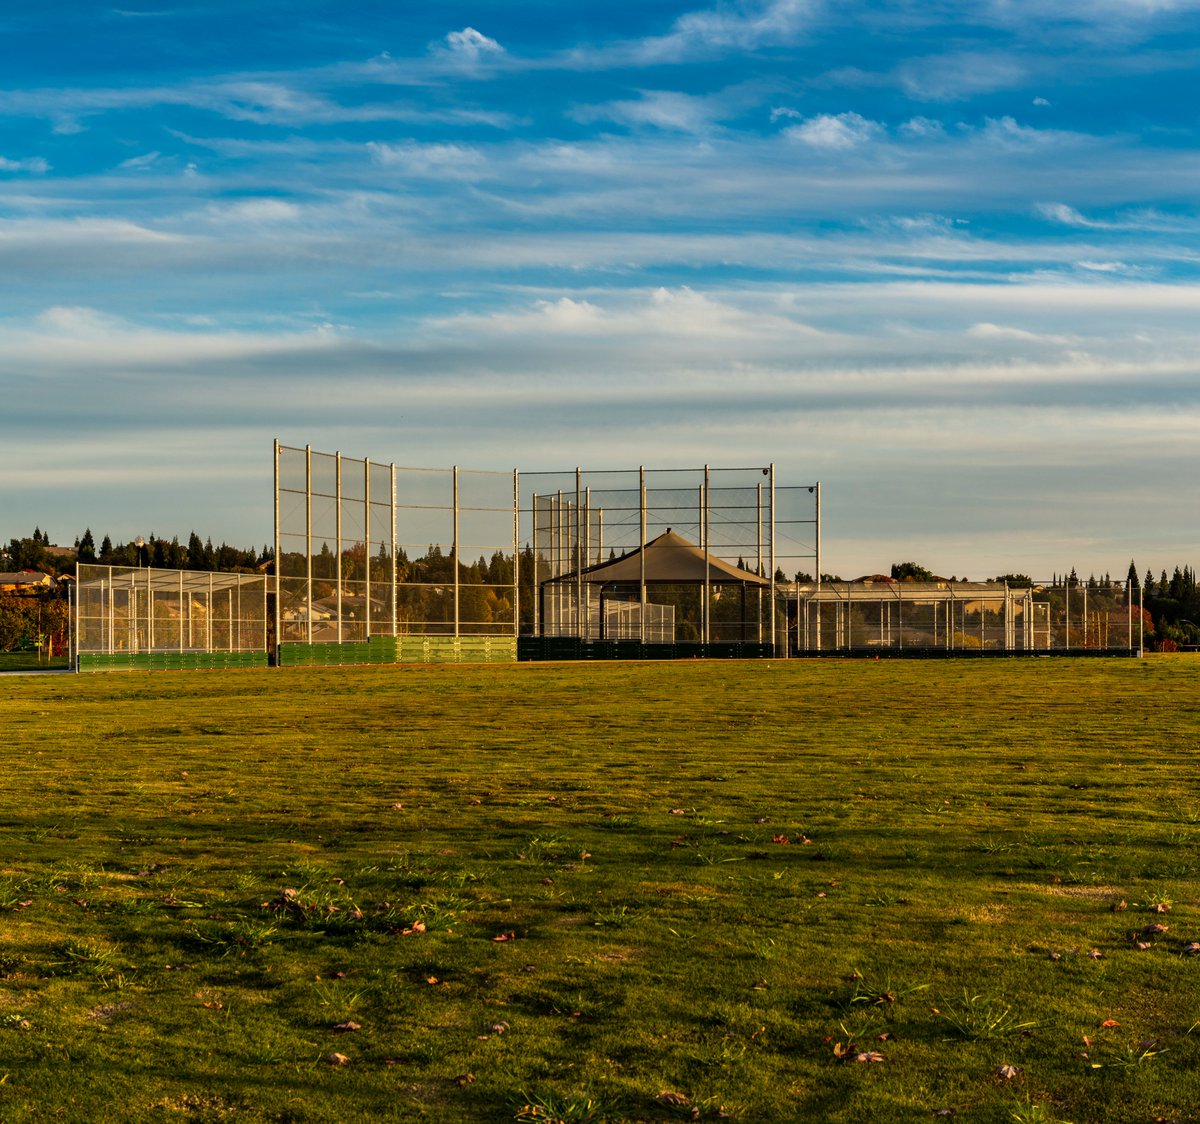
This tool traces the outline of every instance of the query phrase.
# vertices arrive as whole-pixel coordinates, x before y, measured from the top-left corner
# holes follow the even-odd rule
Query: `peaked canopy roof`
[[[704,551],[669,529],[641,547],[614,559],[585,568],[580,575],[587,584],[639,584],[642,576],[642,554],[645,562],[645,581],[649,584],[703,584],[706,580],[711,584],[743,583],[760,586],[769,585],[769,579],[728,563]],[[563,581],[577,577],[572,572],[551,580]]]

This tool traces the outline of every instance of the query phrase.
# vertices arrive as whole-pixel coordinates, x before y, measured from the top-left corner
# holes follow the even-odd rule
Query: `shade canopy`
[[[744,584],[758,586],[770,585],[769,579],[733,565],[705,551],[669,529],[641,547],[614,559],[585,568],[580,574],[568,573],[551,580],[562,582],[579,579],[590,585],[640,584],[643,578],[643,555],[644,559],[644,579],[647,584]]]

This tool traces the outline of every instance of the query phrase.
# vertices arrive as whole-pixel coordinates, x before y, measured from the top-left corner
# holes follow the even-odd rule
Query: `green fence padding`
[[[696,642],[684,642],[672,644],[644,644],[635,640],[585,640],[568,637],[520,637],[517,643],[517,658],[522,661],[600,660],[750,659],[775,657],[774,645],[758,643],[725,643],[704,645]]]
[[[517,658],[517,643],[514,637],[483,637],[406,636],[402,637],[377,637],[365,642],[308,644],[300,643],[284,643],[280,649],[280,665],[285,666],[373,665],[402,663],[515,662]]]
[[[260,667],[268,666],[267,653],[258,651],[224,652],[174,651],[170,652],[114,653],[80,653],[77,658],[77,670],[81,673],[93,673],[123,671],[206,670]]]

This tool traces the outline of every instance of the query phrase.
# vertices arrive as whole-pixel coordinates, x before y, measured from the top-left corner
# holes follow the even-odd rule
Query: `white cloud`
[[[711,56],[726,50],[751,51],[795,43],[808,28],[823,5],[821,0],[729,0],[716,6],[684,13],[676,19],[666,34],[596,49],[567,52],[565,59],[572,65],[592,68],[627,64],[646,65],[679,63]]]
[[[416,177],[443,179],[447,177],[469,179],[477,177],[486,166],[486,158],[479,150],[468,146],[450,143],[423,144],[412,142],[393,144],[369,141],[366,147],[373,161],[385,168],[396,168]]]
[[[438,51],[470,64],[475,64],[486,58],[492,58],[504,54],[504,48],[495,40],[468,26],[460,31],[452,31],[445,36],[444,45],[438,47]]]
[[[1028,78],[1025,65],[1011,56],[999,53],[961,52],[910,60],[898,67],[897,76],[903,89],[912,97],[932,101],[953,101],[979,94],[1017,87]]]
[[[853,111],[834,115],[820,115],[808,118],[802,124],[791,126],[784,130],[785,135],[816,148],[830,150],[847,150],[855,148],[882,135],[884,131],[880,124],[866,119]]]
[[[664,90],[642,90],[637,100],[620,100],[597,106],[581,106],[572,111],[572,115],[577,121],[586,122],[605,119],[631,126],[647,125],[660,129],[689,133],[702,133],[710,129],[721,113],[722,107],[717,99]]]
[[[143,170],[150,167],[160,160],[161,154],[157,151],[153,151],[136,157],[132,157],[120,163],[117,167],[121,170]]]
[[[0,172],[31,172],[37,174],[45,174],[51,169],[49,164],[43,157],[34,157],[14,160],[0,155]]]
[[[941,122],[924,116],[916,116],[902,123],[899,128],[899,132],[907,138],[920,139],[930,139],[945,137],[945,128]]]
[[[1077,139],[1077,135],[1049,129],[1039,129],[1021,124],[1012,117],[1007,115],[999,118],[986,118],[984,128],[978,133],[985,141],[1005,149],[1015,151],[1039,149],[1055,146],[1059,146]]]
[[[1034,208],[1036,213],[1047,220],[1069,226],[1090,229],[1103,229],[1106,224],[1094,222],[1088,219],[1075,208],[1063,203],[1037,203]]]
[[[1045,98],[1040,96],[1033,98],[1032,105],[1040,107],[1050,107],[1052,103]]]
[[[1137,272],[1125,263],[1117,261],[1097,261],[1081,260],[1075,263],[1077,267],[1086,271],[1107,274],[1127,274]]]

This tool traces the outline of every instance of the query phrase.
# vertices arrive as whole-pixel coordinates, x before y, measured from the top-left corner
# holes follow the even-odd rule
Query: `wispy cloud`
[[[787,127],[785,135],[815,148],[833,150],[847,150],[856,148],[882,135],[884,131],[880,124],[866,119],[854,112],[846,112],[834,115],[823,114],[805,120],[800,124]]]
[[[16,159],[0,156],[0,172],[7,172],[14,173],[27,172],[40,175],[50,172],[50,164],[43,157],[31,157]]]

